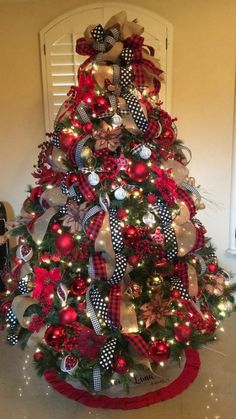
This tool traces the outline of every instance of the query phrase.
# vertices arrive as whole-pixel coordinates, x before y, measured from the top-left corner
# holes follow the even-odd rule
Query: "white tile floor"
[[[35,371],[32,367],[26,353],[19,348],[12,348],[4,343],[4,334],[0,333],[0,348],[1,352],[0,377],[0,419],[104,419],[129,419],[236,419],[236,312],[224,322],[225,333],[221,333],[221,340],[208,348],[224,353],[222,354],[206,349],[201,349],[201,369],[198,377],[195,381],[185,392],[173,399],[145,408],[131,411],[92,409],[67,399],[50,389],[44,379],[38,378]]]

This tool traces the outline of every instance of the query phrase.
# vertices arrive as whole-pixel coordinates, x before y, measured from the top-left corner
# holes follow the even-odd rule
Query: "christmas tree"
[[[23,347],[30,342],[38,345],[34,355],[35,365],[40,374],[54,368],[64,380],[71,376],[91,392],[98,392],[112,385],[113,378],[119,376],[127,389],[133,373],[145,368],[154,371],[170,359],[179,359],[187,348],[197,348],[215,339],[218,325],[234,308],[229,276],[218,264],[214,249],[206,235],[206,230],[196,216],[197,211],[204,208],[200,193],[188,171],[188,149],[178,138],[174,119],[164,110],[158,96],[163,76],[152,47],[144,45],[143,28],[135,22],[127,22],[126,13],[122,12],[110,19],[104,28],[99,24],[88,27],[83,38],[77,39],[76,52],[88,57],[78,70],[78,84],[70,89],[67,99],[56,118],[54,132],[47,134],[47,140],[40,145],[40,151],[33,175],[37,185],[30,189],[15,227],[11,233],[19,237],[16,255],[12,257],[12,271],[4,273],[6,289],[3,294],[0,309],[1,325],[7,324],[7,341],[13,345],[19,341]]]

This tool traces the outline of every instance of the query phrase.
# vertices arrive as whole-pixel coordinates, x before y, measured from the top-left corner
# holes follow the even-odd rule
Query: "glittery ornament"
[[[188,342],[192,335],[192,328],[189,326],[185,324],[180,324],[176,326],[175,325],[174,332],[174,336],[176,340],[183,343]]]
[[[148,357],[156,363],[165,362],[169,359],[170,353],[170,347],[168,343],[162,340],[156,340],[150,344],[148,352]]]
[[[46,330],[44,337],[45,340],[48,345],[54,347],[61,346],[63,343],[66,337],[66,331],[64,327],[59,325],[53,326],[55,325],[50,325]]]
[[[68,374],[73,374],[78,365],[78,359],[72,355],[67,355],[61,360],[61,364],[60,366],[62,371],[65,372],[70,373]]]
[[[118,127],[122,125],[123,121],[123,120],[120,115],[116,114],[114,114],[111,119],[112,125],[114,127]]]
[[[115,190],[114,195],[117,200],[124,200],[126,198],[127,194],[125,190],[121,187],[119,187],[119,188]]]
[[[145,224],[150,227],[153,226],[154,222],[155,224],[155,218],[154,214],[153,214],[150,212],[146,213],[142,218],[142,219],[144,223]]]
[[[99,176],[95,172],[91,172],[88,177],[88,180],[91,185],[94,186],[98,185],[100,180]]]
[[[142,147],[139,154],[141,158],[145,160],[149,159],[151,155],[151,151],[148,147],[144,146],[142,146]]]

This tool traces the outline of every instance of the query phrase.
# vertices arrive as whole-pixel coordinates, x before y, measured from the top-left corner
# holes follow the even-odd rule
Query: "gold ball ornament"
[[[147,287],[153,291],[158,289],[163,282],[163,277],[160,275],[156,276],[149,278],[148,277],[147,283]]]

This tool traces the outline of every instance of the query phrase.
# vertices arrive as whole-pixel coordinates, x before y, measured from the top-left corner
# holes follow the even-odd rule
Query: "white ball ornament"
[[[114,114],[111,119],[112,125],[114,127],[118,127],[122,125],[123,121],[122,117],[120,115],[116,114]]]
[[[91,172],[88,177],[88,179],[89,183],[93,186],[95,186],[99,183],[100,179],[98,175],[94,172]]]
[[[148,226],[153,226],[155,222],[155,216],[150,212],[149,212],[145,214],[142,219],[145,225],[146,224]]]
[[[127,194],[125,190],[121,187],[119,187],[119,188],[115,190],[114,195],[117,200],[122,200],[126,198]]]
[[[141,158],[145,160],[149,159],[151,155],[151,151],[148,147],[144,146],[142,146],[142,147],[139,154]]]

